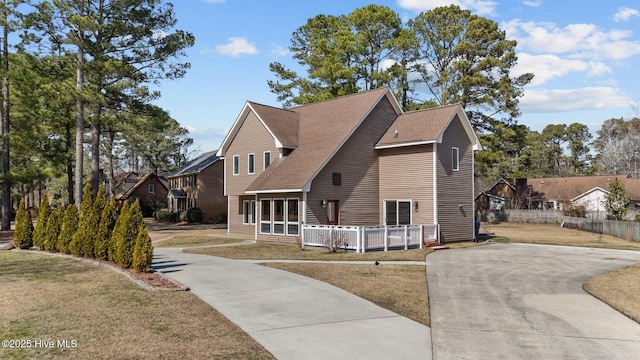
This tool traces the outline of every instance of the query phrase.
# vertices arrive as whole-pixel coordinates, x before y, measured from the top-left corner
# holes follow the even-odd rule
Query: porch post
[[[421,249],[423,248],[424,238],[424,225],[420,225],[420,233],[419,237],[420,243],[419,248]]]
[[[384,250],[385,252],[388,251],[388,244],[389,238],[388,231],[388,227],[389,226],[385,225],[384,230]]]
[[[405,225],[404,230],[404,250],[408,250],[408,233],[409,225]]]

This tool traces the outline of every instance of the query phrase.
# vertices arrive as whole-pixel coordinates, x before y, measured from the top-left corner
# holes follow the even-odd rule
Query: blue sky
[[[581,0],[390,0],[383,1],[335,0],[316,1],[304,0],[174,0],[174,5],[179,28],[194,33],[197,43],[188,50],[187,60],[192,67],[183,79],[161,83],[162,98],[155,102],[189,130],[200,153],[217,149],[247,100],[274,106],[281,106],[267,86],[267,80],[276,80],[267,66],[275,60],[293,68],[295,63],[288,51],[292,32],[318,14],[345,15],[360,7],[373,3],[390,7],[406,20],[435,7],[454,4],[497,22],[510,39],[517,40],[518,65],[513,74],[531,72],[536,75],[532,83],[525,88],[525,96],[519,101],[522,115],[517,121],[539,132],[549,124],[580,122],[588,126],[594,134],[605,120],[615,117],[629,119],[640,114],[640,4],[635,0],[615,0],[588,2]]]

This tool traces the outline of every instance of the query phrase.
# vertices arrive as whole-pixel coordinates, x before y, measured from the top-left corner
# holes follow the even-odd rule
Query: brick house
[[[141,176],[135,176],[131,173],[122,181],[123,185],[119,188],[125,191],[116,194],[115,199],[118,206],[122,206],[123,203],[128,200],[138,199],[144,216],[152,216],[155,209],[166,207],[167,203],[168,185],[167,180],[152,173]]]
[[[167,195],[169,210],[173,212],[181,212],[191,208],[200,208],[203,213],[203,223],[218,223],[223,218],[227,211],[227,199],[224,193],[224,167],[223,162],[220,158],[216,156],[216,151],[211,151],[203,154],[188,163],[168,176],[169,186],[170,190]]]

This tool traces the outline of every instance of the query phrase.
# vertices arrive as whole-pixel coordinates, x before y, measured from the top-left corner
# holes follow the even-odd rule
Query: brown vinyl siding
[[[397,117],[395,110],[387,98],[384,98],[372,111],[349,139],[314,179],[308,196],[307,217],[307,224],[327,224],[326,208],[322,207],[322,200],[338,200],[339,214],[339,225],[377,225],[379,220],[379,163],[374,145],[389,127]],[[341,173],[341,185],[333,185],[333,173]]]
[[[245,190],[263,171],[264,155],[264,151],[271,151],[271,163],[278,157],[278,150],[275,146],[275,141],[268,131],[253,112],[249,112],[232,142],[227,150],[225,159],[226,163],[225,172],[227,181],[226,186],[226,193],[230,197],[228,219],[228,229],[229,233],[234,233],[251,235],[255,233],[254,225],[243,225],[242,208],[242,200],[244,200]],[[248,154],[254,154],[254,174],[248,174]],[[233,175],[233,157],[239,154],[239,175]]]
[[[433,144],[421,145],[384,149],[379,150],[380,178],[379,224],[385,224],[384,200],[411,200],[412,224],[434,224],[433,155]],[[419,209],[414,208],[417,200]]]
[[[441,242],[465,241],[472,240],[474,236],[473,172],[473,150],[460,119],[456,116],[444,134],[442,143],[436,145],[438,158],[437,165],[437,184],[438,220],[441,230]],[[459,151],[459,171],[452,171],[452,147],[457,147]]]

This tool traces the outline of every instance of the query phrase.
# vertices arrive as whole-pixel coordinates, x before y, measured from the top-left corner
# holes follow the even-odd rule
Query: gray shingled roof
[[[216,156],[217,150],[204,153],[196,158],[192,160],[182,167],[178,169],[166,177],[171,178],[186,175],[192,174],[196,174],[200,172],[207,167],[215,162],[220,158]]]

